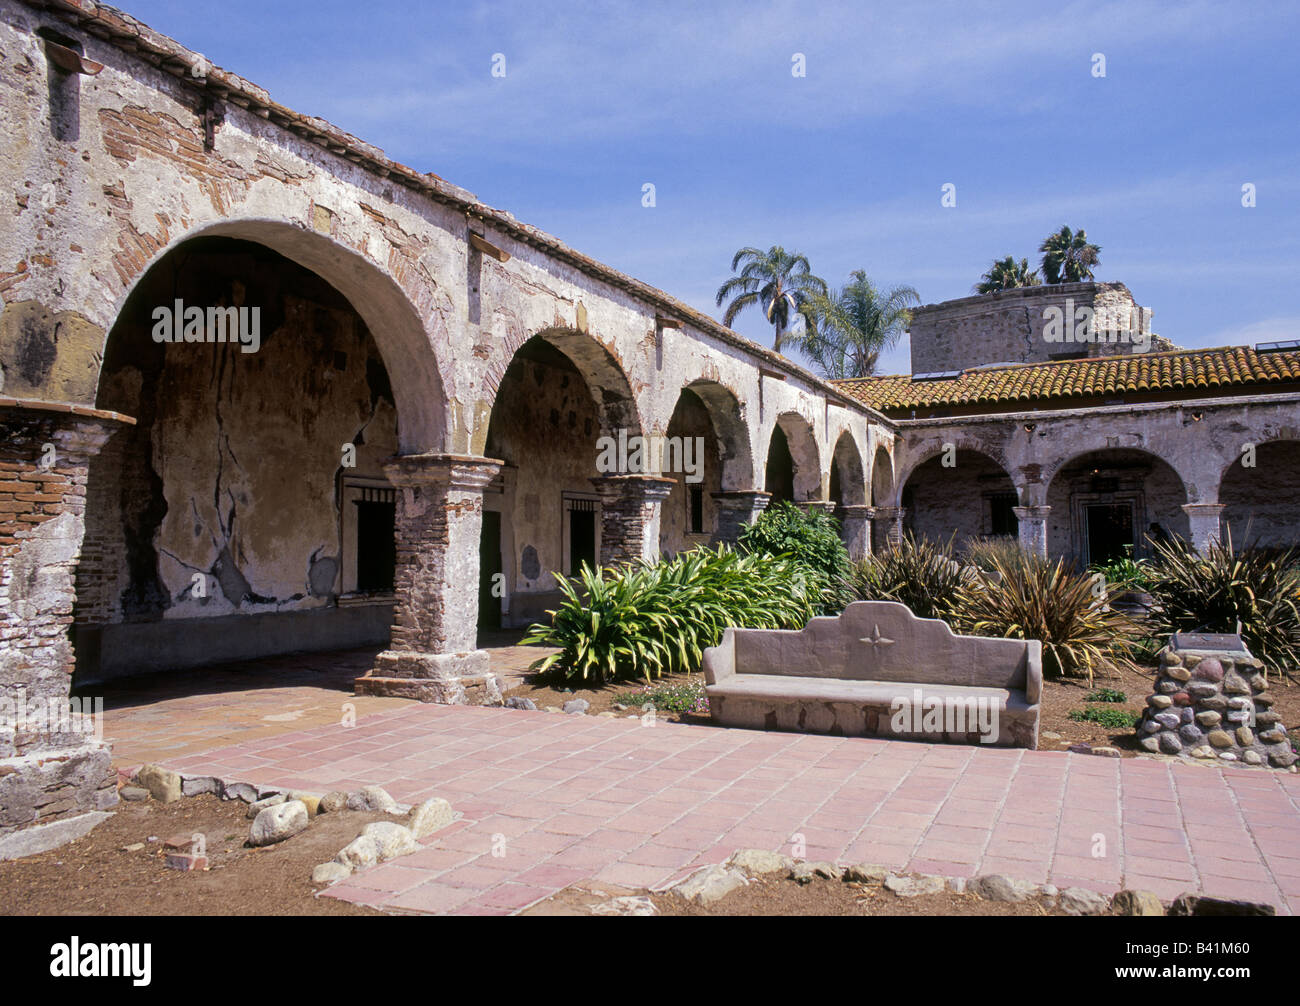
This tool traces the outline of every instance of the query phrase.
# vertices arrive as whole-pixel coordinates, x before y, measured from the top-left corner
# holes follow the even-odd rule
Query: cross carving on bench
[[[873,626],[873,634],[869,637],[862,637],[859,641],[870,645],[874,652],[877,648],[885,646],[893,645],[895,641],[883,636],[880,631],[878,624]]]

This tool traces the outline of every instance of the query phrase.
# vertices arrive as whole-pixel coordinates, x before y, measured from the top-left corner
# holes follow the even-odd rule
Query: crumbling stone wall
[[[1151,335],[1149,313],[1133,314],[1138,306],[1125,284],[1084,282],[1022,288],[953,300],[914,309],[910,329],[911,373],[944,372],[992,364],[1042,362],[1068,354],[1091,356],[1126,355],[1146,349],[1171,348],[1159,340],[1143,346],[1130,341],[1080,343],[1069,341],[1054,343],[1045,339],[1046,311],[1052,307],[1064,313],[1068,299],[1074,310],[1092,309],[1095,329],[1133,331],[1140,341]],[[1067,330],[1073,334],[1076,325],[1072,318],[1064,318]],[[1136,331],[1130,318],[1140,317]]]

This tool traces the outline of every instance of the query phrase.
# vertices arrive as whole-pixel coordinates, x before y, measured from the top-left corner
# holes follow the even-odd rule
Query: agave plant
[[[1300,554],[1295,549],[1275,550],[1250,547],[1234,553],[1230,530],[1222,542],[1213,543],[1199,552],[1183,540],[1154,542],[1155,560],[1148,564],[1148,590],[1155,600],[1161,638],[1178,631],[1238,632],[1252,653],[1267,666],[1289,671],[1300,666]]]
[[[952,539],[945,543],[936,543],[924,538],[919,539],[908,533],[897,545],[877,556],[873,556],[856,564],[854,572],[854,583],[857,595],[861,600],[889,600],[906,604],[918,617],[951,620],[959,588],[972,576],[972,570],[963,567],[954,557]]]
[[[1090,685],[1097,670],[1130,658],[1133,623],[1110,604],[1121,587],[1093,576],[1072,572],[1061,558],[1053,562],[1022,551],[1014,555],[993,555],[990,561],[992,569],[961,585],[953,602],[955,627],[967,634],[1041,640],[1045,675],[1085,675]]]
[[[799,628],[816,613],[818,597],[803,568],[793,560],[762,555],[741,555],[722,546],[716,549],[696,549],[662,562],[643,562],[596,570],[584,564],[575,578],[556,576],[564,601],[551,612],[551,624],[535,623],[521,643],[557,646],[559,651],[532,663],[532,671],[558,674],[565,679],[594,683],[640,675],[648,681],[664,674],[697,669],[705,648],[718,644],[727,626],[758,628]]]

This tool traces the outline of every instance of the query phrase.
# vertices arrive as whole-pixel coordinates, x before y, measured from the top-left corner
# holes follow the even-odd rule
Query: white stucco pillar
[[[1199,552],[1203,552],[1212,545],[1219,543],[1221,532],[1221,517],[1226,505],[1215,503],[1183,504],[1182,509],[1188,516],[1193,547]]]
[[[1047,521],[1051,508],[1047,505],[1037,505],[1033,506],[1017,506],[1012,508],[1018,520],[1020,546],[1026,552],[1046,559],[1048,554],[1047,539]]]

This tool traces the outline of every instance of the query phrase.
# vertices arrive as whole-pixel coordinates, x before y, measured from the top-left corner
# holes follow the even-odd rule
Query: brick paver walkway
[[[1300,777],[1273,772],[1209,768],[1158,761],[749,731],[509,710],[411,704],[367,716],[354,727],[319,726],[168,761],[173,769],[321,791],[379,783],[404,803],[445,796],[464,817],[427,840],[422,851],[362,872],[330,890],[330,895],[386,908],[422,912],[509,913],[585,878],[628,887],[664,885],[698,865],[721,861],[738,848],[755,846],[788,852],[801,836],[807,858],[859,862],[954,876],[1001,872],[1023,879],[1113,892],[1123,886],[1148,888],[1167,899],[1187,890],[1273,902],[1282,912],[1300,910]]]

